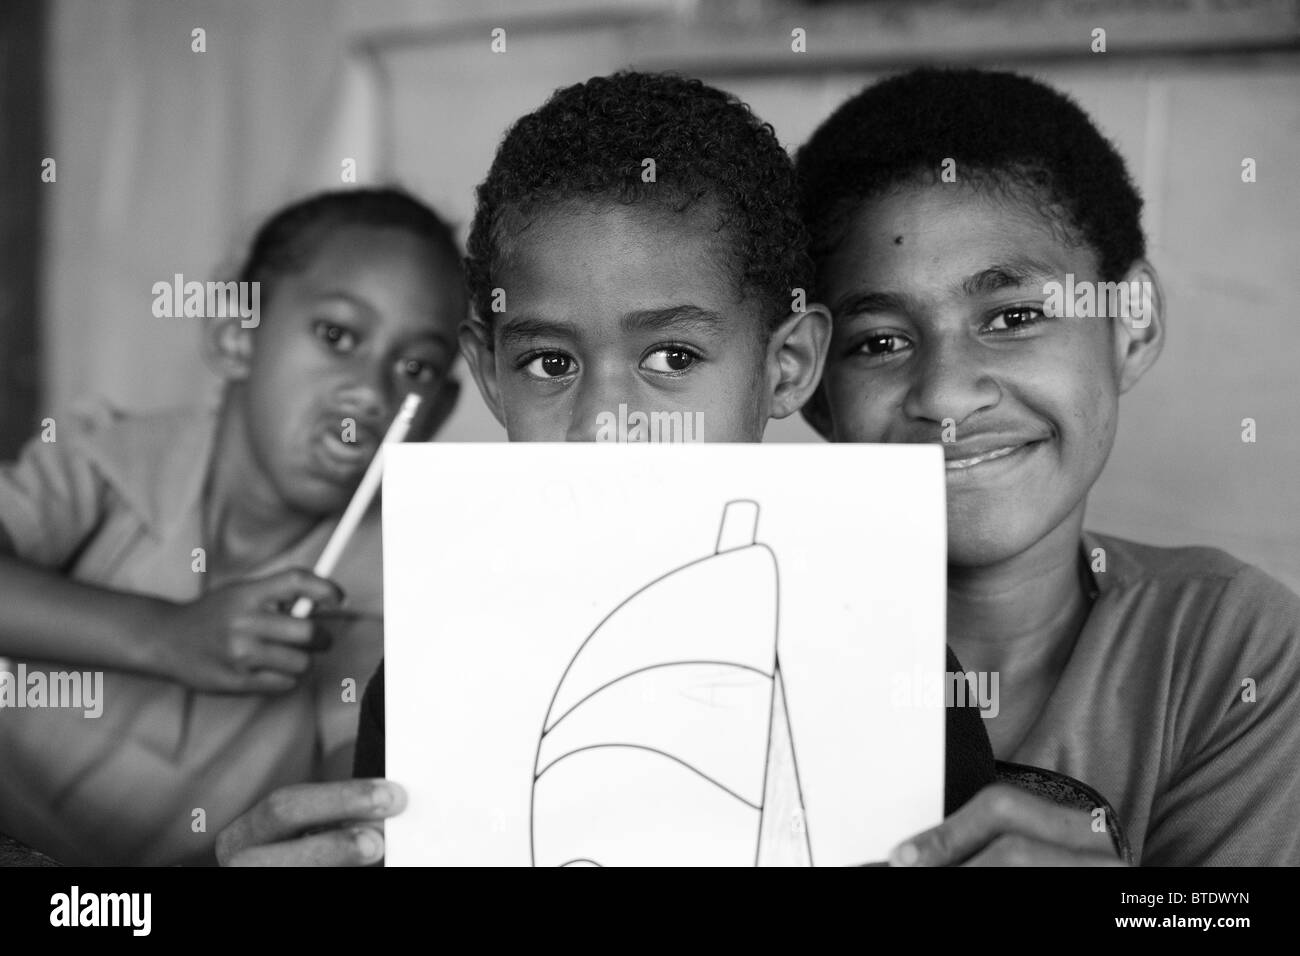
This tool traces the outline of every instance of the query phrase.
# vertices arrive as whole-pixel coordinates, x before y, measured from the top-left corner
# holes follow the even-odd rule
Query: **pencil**
[[[384,445],[402,442],[408,433],[421,400],[417,394],[411,393],[406,396],[397,414],[376,451],[357,489],[329,539],[313,570],[318,577],[329,577],[333,572],[342,553],[369,507],[380,485]],[[297,599],[290,613],[293,618],[305,618],[312,612],[313,602],[305,596]]]

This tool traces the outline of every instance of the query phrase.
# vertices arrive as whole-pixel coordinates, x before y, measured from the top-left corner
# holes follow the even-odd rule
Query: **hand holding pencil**
[[[378,491],[383,472],[383,452],[386,445],[403,441],[410,429],[421,402],[418,394],[412,393],[407,395],[369,465],[357,489],[329,539],[313,570],[318,577],[327,578],[333,573],[343,552]],[[306,618],[315,606],[309,596],[298,597],[290,612],[293,618]]]

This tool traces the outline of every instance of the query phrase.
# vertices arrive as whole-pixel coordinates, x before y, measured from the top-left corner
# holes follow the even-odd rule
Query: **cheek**
[[[283,329],[272,329],[273,334],[254,340],[249,383],[261,394],[274,395],[277,399],[291,401],[302,396],[318,387],[318,376],[313,368],[312,342],[286,336]]]
[[[515,442],[563,441],[565,436],[549,433],[548,428],[548,422],[527,416],[517,416],[507,419],[506,432],[508,441]]]
[[[272,432],[276,423],[285,417],[285,413],[301,403],[301,399],[292,388],[287,387],[283,368],[269,361],[264,363],[254,363],[248,382],[249,411],[252,416],[254,429]]]
[[[825,374],[825,392],[833,430],[832,440],[846,442],[877,442],[885,440],[893,409],[900,405],[895,396],[902,386],[890,382],[883,376],[868,376],[841,366],[829,368]]]
[[[1095,462],[1094,473],[1099,472],[1110,452],[1114,439],[1117,426],[1117,395],[1108,381],[1097,380],[1090,383],[1082,425],[1089,439],[1089,455]]]
[[[760,352],[744,365],[743,387],[737,389],[739,400],[724,409],[745,433],[733,440],[750,441],[761,441],[772,409],[772,396],[769,392],[769,384],[766,365],[766,352]]]
[[[1115,394],[1104,370],[1078,364],[1056,363],[1048,368],[1040,368],[1031,380],[1022,380],[1016,396],[1018,401],[1052,426],[1057,433],[1059,463],[1066,487],[1085,494],[1103,468],[1112,444],[1117,420]]]
[[[738,441],[757,440],[754,434],[761,435],[769,403],[765,402],[766,377],[762,355],[736,353],[709,367],[702,367],[686,389],[673,394],[648,389],[642,399],[648,406],[680,411],[684,414],[700,414],[706,439],[710,441]]]
[[[702,385],[686,393],[669,397],[652,393],[639,395],[635,406],[644,410],[680,414],[684,428],[689,425],[695,441],[728,442],[752,440],[757,412],[757,397],[741,387],[717,386],[710,388]]]
[[[1109,353],[1110,342],[1103,329],[1092,327],[1072,342],[1066,354],[1060,355],[1053,374],[1040,377],[1041,388],[1054,394],[1053,406],[1063,412],[1062,425],[1068,424],[1073,434],[1067,437],[1078,451],[1088,459],[1092,471],[1099,471],[1112,445],[1117,425],[1118,392]]]
[[[569,406],[554,399],[542,401],[535,392],[518,382],[509,382],[500,393],[508,441],[518,442],[566,441],[569,419]]]

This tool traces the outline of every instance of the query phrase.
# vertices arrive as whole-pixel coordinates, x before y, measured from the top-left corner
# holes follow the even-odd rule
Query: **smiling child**
[[[1073,102],[1040,82],[1008,73],[924,70],[884,80],[845,102],[814,134],[797,156],[817,275],[814,293],[833,310],[834,331],[823,384],[804,414],[831,441],[942,442],[946,456],[949,535],[948,643],[968,668],[1001,674],[1001,710],[986,724],[998,759],[1059,770],[1093,786],[1114,805],[1142,864],[1300,864],[1300,599],[1265,573],[1213,548],[1154,548],[1083,528],[1088,494],[1103,468],[1116,435],[1120,395],[1132,389],[1158,356],[1166,328],[1159,282],[1145,255],[1140,199],[1117,152]],[[1082,850],[1083,836],[1017,813],[1016,796],[998,791],[899,851],[904,862],[1101,862]],[[1052,292],[1136,282],[1145,310],[1093,295],[1093,309],[1061,309]]]

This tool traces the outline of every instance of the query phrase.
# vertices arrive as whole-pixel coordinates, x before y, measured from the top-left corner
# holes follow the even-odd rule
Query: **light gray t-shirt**
[[[1156,548],[1085,531],[1083,543],[1090,567],[1095,548],[1104,549],[1105,570],[1092,572],[1098,594],[1069,659],[1038,720],[1015,751],[998,758],[1055,769],[1089,783],[1113,804],[1132,845],[1135,861],[1145,865],[1300,865],[1300,597],[1260,570],[1210,547]]]

